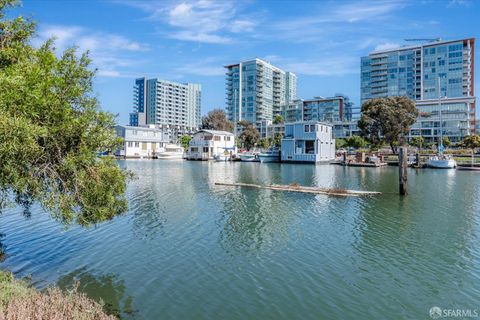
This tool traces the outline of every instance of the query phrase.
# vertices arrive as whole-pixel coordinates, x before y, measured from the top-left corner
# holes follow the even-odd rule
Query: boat
[[[457,163],[456,162],[451,156],[445,155],[436,155],[438,156],[433,156],[428,159],[427,162],[428,167],[432,168],[441,169],[452,169],[457,167]]]
[[[440,132],[440,138],[438,150],[439,154],[431,157],[427,160],[427,166],[431,168],[442,169],[451,169],[456,168],[457,164],[455,160],[449,155],[443,155],[444,148],[443,141],[443,126],[441,100],[441,94],[439,94],[438,103],[439,110],[440,126],[439,130]],[[438,92],[440,92],[440,78],[438,78]]]
[[[230,159],[230,155],[228,154],[218,154],[213,156],[214,160],[218,162],[229,161]]]
[[[239,153],[240,160],[244,162],[259,162],[258,154],[254,153],[241,153],[240,155]]]
[[[258,157],[262,163],[280,162],[280,150],[277,148],[270,148],[272,149],[268,149],[266,152],[258,154]]]
[[[184,151],[183,147],[173,144],[167,144],[167,145],[155,153],[155,157],[159,159],[168,160],[179,159],[183,159]]]

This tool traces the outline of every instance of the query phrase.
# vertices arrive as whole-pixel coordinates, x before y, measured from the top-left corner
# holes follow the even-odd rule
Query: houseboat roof
[[[311,121],[299,121],[295,122],[289,122],[284,124],[287,125],[301,125],[314,124],[318,124],[331,127],[333,126],[333,124],[329,122]]]
[[[202,129],[198,131],[195,134],[202,132],[206,132],[211,134],[214,135],[220,135],[233,136],[234,134],[230,132],[225,131],[213,130],[206,129]]]

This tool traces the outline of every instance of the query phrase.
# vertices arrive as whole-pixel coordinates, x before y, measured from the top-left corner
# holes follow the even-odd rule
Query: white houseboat
[[[319,122],[297,122],[293,123],[285,123],[285,134],[281,144],[281,158],[282,162],[309,162],[313,163],[322,162],[328,162],[335,159],[335,140],[333,137],[333,129],[331,124]]]
[[[187,160],[210,160],[215,159],[228,160],[237,153],[237,149],[235,145],[234,136],[231,132],[202,129],[195,133],[190,141],[187,156]]]
[[[163,131],[153,126],[146,126],[142,127],[138,126],[132,126],[118,125],[115,127],[117,135],[118,136],[124,139],[123,144],[120,149],[116,150],[115,155],[120,157],[131,158],[152,158],[156,157],[157,153],[162,151],[169,141],[168,135]]]

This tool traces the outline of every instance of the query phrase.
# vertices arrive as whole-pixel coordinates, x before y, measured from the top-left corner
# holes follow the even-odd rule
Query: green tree
[[[258,145],[261,148],[265,148],[263,149],[270,147],[270,144],[271,142],[269,138],[264,138],[259,140]]]
[[[473,167],[474,161],[474,156],[475,150],[476,148],[480,148],[480,135],[470,135],[465,137],[462,143],[465,148],[467,148],[471,149],[472,153],[472,158],[471,162]]]
[[[362,115],[358,125],[361,131],[361,136],[365,137],[368,141],[374,145],[379,145],[385,143],[389,145],[394,153],[396,153],[395,142],[401,145],[405,144],[405,137],[408,133],[411,125],[415,122],[418,116],[418,111],[413,101],[407,97],[403,96],[395,96],[397,97],[378,98],[372,99],[366,102],[362,105]]]
[[[448,137],[449,136],[444,136],[443,139],[443,145],[448,148],[452,144]]]
[[[87,53],[78,55],[74,48],[68,49],[58,57],[55,53],[52,40],[47,41],[38,49],[31,46],[30,42],[36,26],[32,21],[20,17],[10,20],[5,17],[5,9],[14,5],[14,1],[0,0],[0,203],[5,205],[12,201],[24,206],[27,210],[32,203],[37,202],[52,213],[53,217],[64,223],[76,222],[82,225],[105,221],[126,210],[128,204],[125,197],[126,181],[132,174],[119,168],[115,160],[108,157],[97,158],[96,153],[100,151],[113,151],[120,145],[121,139],[117,138],[114,129],[114,115],[102,111],[92,89],[92,82],[95,72],[90,69],[90,60]]]
[[[243,130],[239,137],[242,144],[247,150],[249,150],[255,146],[258,142],[260,139],[260,135],[258,131],[255,126],[247,121],[242,121],[238,124],[243,127]]]
[[[273,138],[272,140],[272,144],[277,147],[281,147],[281,142],[283,138],[283,134],[278,132],[276,133],[275,133]]]
[[[273,120],[273,124],[279,124],[284,123],[284,119],[283,116],[279,115],[278,113],[277,116],[276,114]]]
[[[359,136],[350,136],[345,139],[345,143],[347,147],[351,147],[357,149],[359,149],[367,146],[368,144],[368,142],[363,138]]]
[[[346,146],[346,142],[345,139],[341,138],[337,138],[336,137],[335,142],[336,149],[340,149]]]
[[[423,136],[416,136],[412,138],[410,142],[410,145],[417,147],[420,149],[425,145],[425,140]]]
[[[189,146],[189,142],[191,141],[192,137],[188,135],[184,135],[180,137],[180,143],[182,147],[186,150],[187,150]]]
[[[234,126],[232,122],[227,119],[225,111],[221,109],[215,109],[208,112],[207,116],[202,117],[202,128],[205,129],[217,130],[224,131],[233,132]]]

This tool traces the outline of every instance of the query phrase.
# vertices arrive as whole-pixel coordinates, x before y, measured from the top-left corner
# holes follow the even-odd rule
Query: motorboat
[[[154,154],[159,159],[169,160],[178,159],[183,159],[184,152],[184,148],[180,146],[173,144],[167,144],[167,145]]]
[[[457,167],[457,163],[456,162],[451,156],[447,155],[438,155],[430,157],[427,161],[427,163],[428,167],[432,168],[441,169],[452,169]]]
[[[239,156],[241,161],[246,162],[258,162],[260,161],[257,153],[242,153],[237,156]]]
[[[277,148],[271,148],[266,151],[266,152],[258,154],[258,157],[262,163],[280,162],[280,150]]]
[[[213,156],[214,160],[218,162],[229,161],[230,159],[230,154],[223,153],[225,154],[218,154]]]

